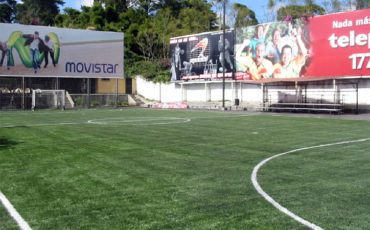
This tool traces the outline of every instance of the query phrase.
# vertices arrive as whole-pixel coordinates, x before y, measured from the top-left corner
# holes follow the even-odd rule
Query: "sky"
[[[93,0],[64,0],[65,3],[62,8],[68,8],[66,7],[73,8],[79,10],[80,10],[80,6],[83,5],[88,6],[92,6],[93,2]]]

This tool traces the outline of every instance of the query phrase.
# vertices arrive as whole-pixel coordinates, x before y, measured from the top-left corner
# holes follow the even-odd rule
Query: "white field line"
[[[258,170],[266,163],[271,160],[276,158],[287,154],[301,151],[310,149],[319,148],[337,145],[347,144],[360,142],[369,141],[370,139],[370,138],[367,138],[363,139],[349,141],[346,141],[333,143],[314,146],[301,148],[282,153],[273,156],[265,159],[259,163],[259,164],[254,167],[251,177],[252,182],[255,188],[258,192],[261,195],[269,202],[274,206],[280,211],[286,214],[295,220],[308,227],[314,230],[322,230],[322,228],[296,215],[281,205],[277,202],[263,190],[259,184],[258,185],[257,178]]]
[[[111,125],[119,123],[123,123],[127,125],[132,125],[136,126],[141,125],[160,125],[173,124],[190,122],[192,120],[188,118],[174,117],[135,117],[137,118],[132,120],[125,118],[127,117],[114,117],[112,118],[105,118],[90,120],[87,122],[90,124]],[[139,123],[142,122],[147,122],[149,121],[153,123]],[[174,122],[169,122],[172,120]]]
[[[251,116],[246,114],[245,115],[241,115],[235,114],[237,115],[219,116],[217,116],[197,117],[147,117],[151,119],[147,119],[133,120],[120,121],[112,122],[112,120],[122,119],[128,117],[121,117],[105,118],[89,120],[86,123],[85,121],[79,122],[70,122],[52,123],[26,124],[6,125],[0,126],[0,128],[10,128],[23,127],[21,126],[28,127],[35,127],[50,126],[69,125],[90,124],[96,124],[105,125],[111,123],[124,123],[128,124],[130,123],[134,125],[151,125],[174,124],[191,122],[192,119],[211,119],[240,117]],[[147,124],[137,124],[133,122],[151,121],[158,120],[156,121],[164,120],[166,119],[173,120],[180,120],[182,121],[174,122],[163,122]],[[106,121],[108,122],[103,122]]]
[[[0,200],[5,208],[8,212],[12,218],[13,218],[20,228],[22,230],[32,230],[26,221],[24,221],[24,220],[12,205],[1,191],[0,192]]]
[[[48,124],[44,123],[43,125],[43,123],[37,124],[24,124],[10,125],[0,126],[0,128],[8,128],[25,127],[34,127],[51,126],[68,125],[72,125],[83,124],[87,122],[76,123],[78,122],[66,122],[64,123],[56,123]]]
[[[209,117],[211,116],[203,117],[189,117],[191,118],[185,117],[139,117],[139,119],[131,120],[119,120],[121,119],[125,119],[125,117],[121,117],[105,118],[89,120],[88,121],[87,123],[91,124],[95,124],[106,125],[116,123],[124,123],[127,125],[153,125],[172,124],[185,123],[190,122],[195,119],[205,119],[226,118],[233,118],[249,116],[251,115],[237,115],[219,116]],[[134,122],[156,121],[163,121],[170,120],[178,120],[180,121],[172,122],[163,122],[140,124]]]

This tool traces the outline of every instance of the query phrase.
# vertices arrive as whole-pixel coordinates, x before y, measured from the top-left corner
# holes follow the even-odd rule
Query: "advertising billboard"
[[[198,34],[173,38],[170,39],[171,80],[171,81],[182,80],[195,80],[214,79],[212,80],[222,79],[223,75],[223,69],[225,68],[225,77],[231,79],[235,70],[234,57],[233,59],[234,49],[234,30],[227,30],[225,34],[225,46],[223,40],[223,32],[221,31]],[[225,66],[223,66],[223,50],[225,48]]]
[[[124,74],[123,70],[124,66],[123,39],[123,33],[111,32],[104,32],[85,30],[69,29],[50,27],[0,23],[0,50],[1,54],[0,67],[0,76],[44,77],[88,78],[123,78]]]
[[[310,76],[370,76],[370,9],[365,9],[352,12],[327,15],[313,18],[309,21],[308,28],[310,32],[311,42],[310,52],[311,59],[304,75],[309,77]]]
[[[289,79],[319,77],[370,76],[370,9],[342,13],[313,17],[305,19],[286,22],[272,23],[237,29],[235,41],[235,53],[236,67],[235,80],[242,80]]]

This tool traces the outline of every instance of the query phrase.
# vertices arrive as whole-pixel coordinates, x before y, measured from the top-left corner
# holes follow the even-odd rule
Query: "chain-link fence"
[[[124,106],[128,105],[128,96],[125,94],[118,94],[114,92],[103,94],[97,94],[96,91],[97,79],[80,79],[58,78],[34,78],[12,77],[0,77],[0,110],[30,110],[32,107],[32,90],[57,90],[61,89],[66,91],[66,99],[65,106],[67,109],[89,107],[109,107]]]

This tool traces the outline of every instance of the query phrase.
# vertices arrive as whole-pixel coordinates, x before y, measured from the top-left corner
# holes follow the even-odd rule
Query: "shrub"
[[[107,105],[112,106],[116,105],[115,104],[115,101],[111,100],[109,100],[107,104]]]
[[[74,99],[74,103],[78,106],[82,106],[83,105],[83,101],[81,97],[78,97]]]
[[[92,101],[91,104],[91,106],[95,107],[100,105],[101,104],[97,101]]]
[[[128,76],[133,76],[140,75],[147,79],[151,81],[158,82],[169,82],[170,80],[170,63],[168,59],[159,59],[157,60],[139,60],[135,62],[132,62],[130,67]]]
[[[128,106],[129,105],[127,101],[117,101],[117,105],[120,106]]]

